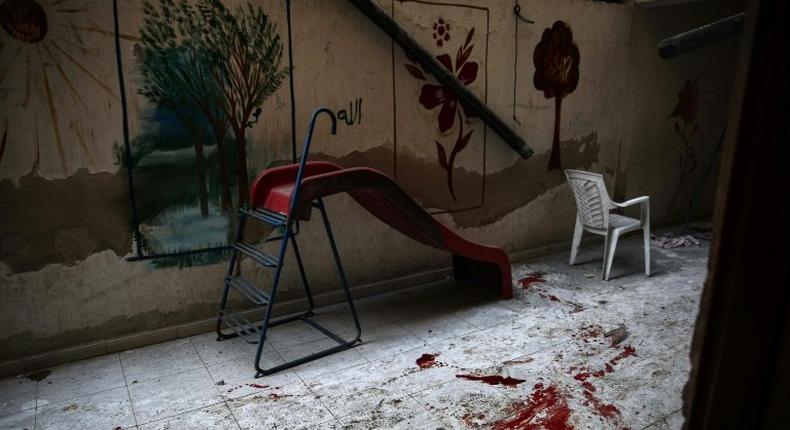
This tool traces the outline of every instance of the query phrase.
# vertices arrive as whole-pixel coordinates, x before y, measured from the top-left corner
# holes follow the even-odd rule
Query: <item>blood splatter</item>
[[[441,354],[438,353],[430,354],[424,354],[416,360],[416,364],[422,369],[425,369],[437,366],[437,364],[441,364],[436,362],[436,357]]]
[[[558,296],[541,293],[540,292],[539,296],[545,299],[558,302],[561,302],[561,300],[557,297]]]
[[[512,416],[494,424],[493,429],[500,430],[573,430],[568,421],[571,412],[568,406],[566,398],[559,392],[555,386],[543,387],[543,384],[537,384],[526,403],[517,403],[511,406]]]
[[[270,400],[279,400],[281,397],[282,396],[276,393],[273,393],[268,396]]]
[[[470,380],[483,382],[490,385],[501,385],[509,387],[515,387],[526,381],[510,377],[504,377],[500,375],[495,375],[481,376],[473,375],[457,374],[456,377],[458,378]]]
[[[623,351],[620,353],[608,362],[612,365],[615,365],[621,360],[628,357],[632,356],[636,356],[635,348],[632,345],[628,345],[623,348]]]
[[[603,377],[606,373],[605,370],[600,370],[598,371],[589,371],[577,373],[577,374],[573,376],[575,380],[580,381],[585,381],[591,377],[599,378]]]
[[[542,283],[546,281],[543,277],[543,273],[539,272],[532,272],[523,278],[519,279],[519,285],[523,288],[521,289],[526,289],[530,288],[533,284],[538,283]]]
[[[270,387],[267,385],[262,385],[253,383],[254,384],[248,384],[248,386],[255,388],[262,389]]]
[[[635,348],[630,345],[624,347],[622,352],[610,360],[605,364],[603,369],[595,371],[592,371],[588,368],[579,370],[585,370],[585,371],[578,373],[573,376],[577,381],[585,381],[591,377],[599,378],[608,373],[612,373],[614,370],[614,366],[618,364],[623,359],[632,356],[636,356]],[[570,369],[571,372],[575,370],[575,366]]]
[[[475,427],[479,426],[474,421],[481,421],[485,419],[486,415],[482,413],[474,414],[476,413],[467,413],[462,416],[461,419],[468,427]]]
[[[600,416],[610,419],[616,418],[620,413],[619,409],[613,404],[608,404],[604,403],[594,395],[592,391],[586,390],[584,393],[586,400],[585,404],[592,407]]]
[[[590,325],[582,327],[580,332],[573,336],[578,338],[587,343],[592,339],[598,338],[602,336],[604,332],[602,327],[597,325]]]

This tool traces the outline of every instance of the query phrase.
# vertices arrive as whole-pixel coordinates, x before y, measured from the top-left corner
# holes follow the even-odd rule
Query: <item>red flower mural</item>
[[[457,117],[459,123],[458,132],[453,147],[448,156],[444,147],[439,141],[435,141],[439,165],[446,171],[449,191],[453,200],[457,201],[452,178],[456,157],[463,149],[467,147],[474,130],[464,133],[464,123],[477,116],[476,112],[461,102],[451,90],[441,85],[427,83],[422,86],[418,102],[429,111],[439,107],[438,120],[438,130],[441,135],[445,135],[455,127]],[[478,63],[469,59],[471,55],[474,45],[472,41],[474,34],[474,27],[468,33],[463,45],[458,48],[454,64],[452,57],[446,53],[436,56],[436,60],[456,76],[459,81],[467,86],[471,84],[477,79],[479,68]],[[449,32],[449,24],[440,19],[434,25],[434,38],[441,33],[445,41],[450,40]],[[428,80],[420,68],[413,64],[406,64],[407,69],[411,75],[420,80]],[[437,45],[442,46],[441,40],[437,40]]]
[[[675,132],[679,137],[682,143],[682,149],[679,158],[679,164],[680,174],[678,186],[667,210],[667,217],[670,216],[680,190],[690,174],[695,170],[697,163],[697,155],[692,142],[699,130],[699,124],[697,121],[697,117],[700,105],[699,77],[692,79],[687,79],[683,86],[678,93],[678,100],[672,112],[667,119],[674,118],[674,128]]]
[[[447,23],[441,18],[439,18],[438,21],[433,24],[433,38],[436,42],[437,46],[441,47],[445,42],[450,40],[450,32],[449,34],[450,27],[449,23]]]
[[[687,79],[684,85],[678,93],[678,101],[673,111],[668,118],[679,118],[688,125],[691,125],[695,123],[697,114],[699,109],[699,91],[698,82],[699,78],[698,77],[693,80]]]

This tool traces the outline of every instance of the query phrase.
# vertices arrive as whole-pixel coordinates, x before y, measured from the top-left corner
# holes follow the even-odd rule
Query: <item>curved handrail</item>
[[[293,192],[291,198],[288,215],[290,219],[293,214],[301,186],[302,179],[304,178],[304,172],[309,153],[313,132],[317,118],[321,113],[325,113],[331,117],[331,134],[336,136],[337,126],[337,120],[335,114],[329,109],[325,107],[320,107],[315,109],[311,117],[308,131],[305,138],[302,155],[300,161]]]

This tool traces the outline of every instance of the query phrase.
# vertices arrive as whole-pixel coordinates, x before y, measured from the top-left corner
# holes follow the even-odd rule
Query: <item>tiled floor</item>
[[[24,376],[0,380],[0,429],[303,429],[483,429],[543,428],[601,429],[675,429],[682,423],[680,394],[688,373],[688,350],[706,267],[707,247],[653,251],[654,277],[643,277],[640,239],[631,237],[620,244],[611,282],[599,281],[601,245],[583,250],[580,265],[568,267],[566,253],[514,266],[517,297],[505,302],[484,291],[449,283],[419,287],[357,301],[363,327],[363,345],[269,377],[254,380],[252,366],[253,347],[237,340],[217,342],[211,333],[56,367],[48,377],[38,383]],[[275,327],[270,346],[264,351],[268,364],[278,363],[326,345],[319,333],[301,324]],[[321,320],[343,332],[351,327],[341,306],[320,311]],[[625,329],[608,337],[604,334],[619,327]]]

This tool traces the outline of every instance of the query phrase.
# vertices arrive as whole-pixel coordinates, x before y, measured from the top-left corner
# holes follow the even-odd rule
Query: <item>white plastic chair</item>
[[[574,195],[577,207],[577,214],[570,258],[570,264],[574,266],[582,236],[584,231],[605,236],[605,247],[602,279],[608,280],[618,239],[621,234],[642,228],[644,237],[645,274],[650,277],[650,239],[649,196],[642,196],[620,203],[612,201],[607,192],[602,175],[594,173],[576,170],[565,170],[566,177]],[[636,204],[641,204],[641,215],[639,220],[621,215],[609,213],[612,209],[629,207]]]

